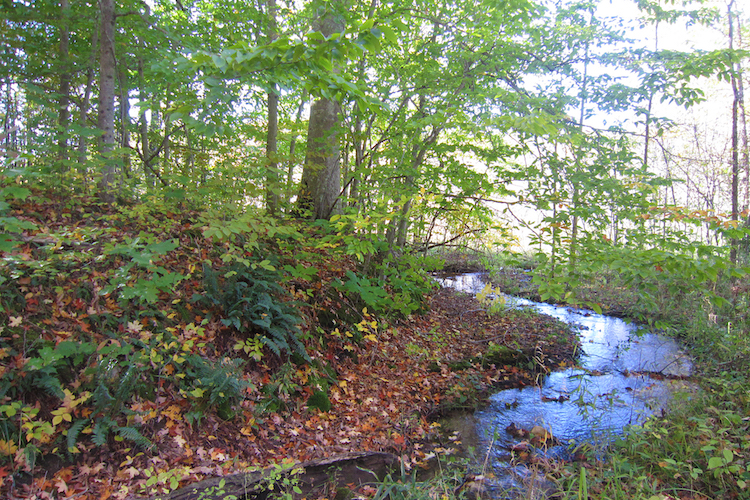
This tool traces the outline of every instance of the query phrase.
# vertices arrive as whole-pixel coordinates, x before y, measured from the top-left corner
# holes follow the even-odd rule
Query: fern
[[[111,418],[107,417],[103,417],[100,421],[95,424],[93,429],[92,442],[97,446],[103,446],[107,444],[108,437],[111,429],[117,425]]]
[[[59,379],[49,373],[43,371],[38,373],[33,379],[33,384],[37,387],[44,390],[49,394],[63,400],[65,395],[62,389]]]
[[[79,419],[71,425],[67,432],[67,449],[68,453],[78,453],[77,444],[79,435],[85,426],[89,423],[89,419]]]
[[[192,355],[187,358],[188,364],[191,368],[187,373],[192,376],[194,386],[201,390],[202,396],[199,397],[201,409],[216,408],[220,417],[228,420],[232,418],[234,414],[233,408],[244,398],[244,391],[249,385],[237,375],[241,371],[242,359],[235,359],[223,363],[211,364],[197,355]],[[201,420],[198,413],[190,418],[194,420]]]
[[[139,430],[133,427],[117,427],[116,431],[122,438],[134,443],[138,447],[151,451],[154,449],[155,445],[147,438],[141,434]]]
[[[223,281],[219,279],[219,272],[204,264],[204,282],[206,290],[205,299],[220,307],[224,316],[222,321],[225,325],[234,327],[241,332],[251,334],[260,334],[262,342],[279,357],[283,354],[297,354],[310,361],[304,345],[298,338],[302,333],[298,325],[301,321],[295,310],[293,302],[281,300],[288,292],[277,283],[281,278],[278,273],[259,268],[253,269],[241,264],[235,264],[225,272]]]

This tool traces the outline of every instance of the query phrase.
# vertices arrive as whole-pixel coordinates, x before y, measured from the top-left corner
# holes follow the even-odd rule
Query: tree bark
[[[114,126],[115,108],[115,88],[116,68],[114,35],[115,37],[115,5],[114,0],[99,0],[100,12],[100,53],[99,102],[97,126],[101,132],[99,147],[104,163],[101,176],[98,183],[98,195],[101,200],[110,203],[114,201],[115,184],[118,173],[117,159],[113,155],[115,140]]]
[[[278,126],[278,109],[279,97],[275,83],[271,83],[271,89],[267,95],[267,108],[268,126],[266,146],[266,206],[269,214],[274,215],[278,212],[280,200],[280,177],[277,156],[278,150],[277,146]],[[276,12],[276,0],[267,0],[268,32],[269,43],[277,39]]]
[[[387,475],[395,471],[399,463],[398,457],[389,453],[369,452],[353,452],[342,455],[300,463],[289,469],[277,467],[270,467],[262,471],[243,473],[207,479],[164,495],[155,496],[151,500],[222,500],[230,497],[239,500],[268,498],[274,494],[279,495],[284,493],[277,491],[271,492],[268,487],[269,483],[275,483],[277,489],[282,479],[288,478],[300,488],[303,498],[320,498],[335,485],[345,486],[351,484],[358,485],[382,481]],[[140,497],[129,497],[129,500],[145,500]]]
[[[60,168],[63,172],[68,170],[67,160],[69,159],[68,144],[68,130],[70,118],[69,106],[70,100],[71,72],[69,54],[69,41],[70,37],[69,22],[70,11],[69,0],[61,0],[61,9],[62,25],[60,31],[60,39],[59,50],[62,69],[60,76],[59,99],[58,103],[59,107],[59,113],[58,124],[59,128],[58,145],[58,158],[60,162]]]
[[[740,100],[740,93],[738,79],[738,75],[739,71],[736,65],[732,63],[731,84],[733,93],[731,125],[731,168],[732,172],[731,203],[731,220],[735,221],[739,221],[739,179],[740,175],[739,162],[739,134],[738,119]],[[728,17],[728,29],[729,46],[730,50],[734,50],[734,15],[733,10],[734,0],[730,0],[727,7]],[[739,241],[736,237],[730,240],[730,259],[732,263],[736,264],[738,255]]]
[[[340,107],[338,102],[325,98],[320,98],[311,107],[307,141],[307,149],[297,206],[303,212],[308,211],[312,219],[329,219],[333,215],[341,211],[341,204],[339,198],[341,187],[339,134],[340,122]],[[340,1],[328,3],[325,11],[317,20],[314,27],[327,37],[344,29],[344,19],[335,9],[341,9]]]

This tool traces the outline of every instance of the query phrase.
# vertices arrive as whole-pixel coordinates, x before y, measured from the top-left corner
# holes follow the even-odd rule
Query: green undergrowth
[[[652,418],[641,426],[630,428],[625,436],[608,448],[606,462],[590,460],[586,469],[575,463],[557,471],[565,499],[652,500],[670,498],[713,498],[741,499],[750,497],[750,385],[746,373],[724,372],[703,380],[703,391],[675,406],[666,418]]]
[[[739,268],[735,272],[719,263],[713,271],[704,264],[682,267],[686,259],[675,257],[674,262],[665,257],[656,263],[634,259],[628,266],[600,267],[596,271],[572,277],[561,272],[559,279],[545,282],[540,273],[549,272],[544,262],[530,262],[527,255],[498,256],[490,259],[492,281],[508,293],[521,293],[534,299],[567,301],[633,320],[680,339],[693,356],[700,390],[686,398],[678,395],[667,415],[651,418],[642,426],[629,428],[623,437],[603,450],[592,450],[582,462],[551,465],[548,472],[558,480],[561,499],[654,500],[677,499],[750,498],[750,325],[748,318],[748,280]]]
[[[80,198],[53,200],[27,191],[2,195],[0,216],[23,212],[34,224],[6,218],[0,229],[15,235],[0,252],[0,466],[31,470],[39,460],[55,455],[69,462],[103,448],[153,450],[156,418],[162,418],[165,400],[179,405],[180,415],[192,427],[209,419],[231,421],[248,410],[258,417],[289,407],[327,412],[331,407],[328,390],[337,383],[335,370],[320,358],[321,353],[376,340],[363,324],[424,311],[424,299],[435,286],[426,273],[440,262],[408,255],[396,260],[384,255],[375,238],[332,232],[330,227],[310,228],[296,221],[272,218],[253,211],[190,212],[155,199],[153,203],[111,207]],[[255,387],[247,374],[251,368],[268,371],[261,386]],[[45,228],[21,244],[22,230]],[[325,325],[317,320],[332,311],[333,317]],[[305,372],[305,388],[300,385],[298,372]],[[339,338],[343,330],[355,332],[345,339]]]
[[[433,469],[421,474],[416,468],[409,471],[404,468],[403,462],[399,472],[387,475],[375,488],[370,488],[365,492],[371,496],[371,500],[433,500],[437,498],[447,500],[456,499],[479,498],[478,491],[472,490],[472,486],[481,487],[479,482],[472,483],[473,476],[465,474],[469,466],[466,459],[454,456],[442,455],[437,455]]]

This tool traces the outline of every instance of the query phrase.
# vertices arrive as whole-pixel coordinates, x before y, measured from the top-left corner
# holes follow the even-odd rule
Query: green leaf
[[[396,34],[391,27],[384,25],[379,26],[379,27],[385,39],[394,44],[398,44],[399,42],[398,38]]]

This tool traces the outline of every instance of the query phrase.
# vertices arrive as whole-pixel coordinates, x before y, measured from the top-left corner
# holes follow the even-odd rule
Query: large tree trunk
[[[306,156],[298,199],[298,207],[304,211],[310,210],[310,216],[315,219],[328,219],[342,209],[339,200],[341,185],[339,138],[340,118],[339,120],[340,108],[339,103],[322,97],[312,105],[309,119]],[[327,37],[344,29],[343,17],[335,10],[340,8],[340,2],[330,2],[314,27]]]
[[[114,123],[115,111],[115,88],[116,68],[114,35],[115,37],[115,7],[114,0],[99,0],[100,12],[100,61],[99,104],[97,125],[101,133],[99,147],[104,163],[101,176],[98,183],[98,197],[108,203],[114,202],[118,170],[117,160],[113,154],[115,139]]]

